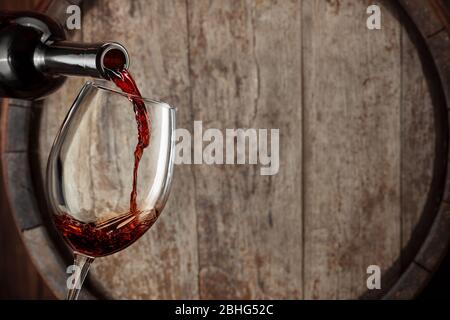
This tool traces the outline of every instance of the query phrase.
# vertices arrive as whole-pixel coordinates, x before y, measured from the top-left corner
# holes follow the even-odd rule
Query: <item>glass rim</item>
[[[110,87],[97,83],[91,81],[87,81],[84,86],[91,86],[97,88],[97,89],[107,91],[116,94],[118,94],[128,99],[130,98],[128,97],[135,97],[135,98],[143,100],[145,102],[154,103],[152,104],[157,104],[162,107],[167,108],[167,109],[176,111],[176,108],[172,106],[165,102],[154,99],[143,97],[138,96],[122,92]]]

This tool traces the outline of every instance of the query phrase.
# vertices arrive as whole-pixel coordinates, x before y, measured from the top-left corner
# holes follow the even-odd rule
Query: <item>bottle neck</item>
[[[44,74],[74,76],[88,76],[96,78],[102,78],[109,79],[107,69],[119,69],[128,68],[129,62],[129,57],[127,51],[122,45],[112,42],[108,42],[96,44],[88,44],[65,42],[60,42],[50,45],[41,45],[34,51],[33,61],[36,69]]]

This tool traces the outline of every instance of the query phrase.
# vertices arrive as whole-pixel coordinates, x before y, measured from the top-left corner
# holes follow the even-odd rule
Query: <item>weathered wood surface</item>
[[[199,278],[201,298],[302,298],[302,187],[302,149],[301,16],[301,2],[279,2],[276,6],[271,2],[221,2],[191,1],[188,13],[190,40],[192,103],[194,118],[203,120],[208,127],[229,128],[280,128],[280,172],[274,176],[260,176],[258,167],[244,166],[213,167],[205,165],[195,167],[196,209],[198,222]]]
[[[427,198],[432,180],[434,155],[436,146],[435,125],[433,106],[426,78],[422,70],[416,47],[403,29],[401,38],[403,67],[401,73],[402,84],[401,95],[401,164],[401,203],[402,215],[401,226],[402,248],[410,247],[402,253],[403,266],[410,261],[423,240],[419,235],[428,230],[415,229],[422,215],[422,211],[426,205]],[[412,232],[416,231],[415,238]]]
[[[169,203],[155,226],[134,245],[121,253],[95,261],[91,274],[91,282],[109,298],[354,298],[366,292],[366,267],[371,264],[378,264],[386,276],[382,285],[389,285],[402,273],[401,257],[420,218],[430,182],[434,145],[432,106],[418,56],[393,8],[382,6],[382,31],[368,31],[365,25],[367,4],[363,1],[252,1],[240,2],[218,1],[113,1],[94,2],[85,14],[79,39],[87,42],[110,39],[121,42],[128,48],[132,60],[131,69],[145,96],[163,99],[178,108],[178,126],[192,131],[193,120],[202,120],[204,128],[280,128],[280,172],[274,176],[260,176],[258,166],[233,166],[181,165],[176,167],[175,180]],[[59,125],[82,84],[83,79],[71,79],[61,90],[45,101],[40,136],[40,152],[43,166]]]
[[[0,299],[27,299],[44,298],[49,299],[55,297],[52,293],[45,285],[30,258],[21,238],[19,228],[15,225],[31,226],[36,223],[35,218],[27,219],[22,211],[23,218],[21,221],[15,220],[10,206],[11,194],[7,193],[11,184],[11,180],[17,182],[16,186],[18,193],[11,195],[16,197],[21,192],[28,192],[24,187],[26,183],[25,179],[29,178],[29,175],[23,176],[18,176],[20,165],[11,164],[11,160],[13,161],[22,158],[26,158],[26,154],[20,151],[13,154],[4,152],[8,149],[5,135],[2,134],[0,138],[0,167],[5,168],[9,163],[16,175],[8,175],[10,171],[0,170],[0,223],[1,227],[0,238],[0,250],[1,254],[0,263],[0,282],[2,285],[0,289]],[[21,114],[25,109],[17,106],[13,107],[8,100],[0,99],[0,127],[2,131],[6,128],[10,127],[7,121],[9,116],[17,120],[18,124],[23,122],[17,115]],[[21,209],[30,210],[30,203],[21,201],[22,206]],[[24,139],[17,135],[13,135],[17,140],[19,146],[21,146]],[[14,111],[10,109],[22,109]]]
[[[0,235],[0,250],[1,254],[0,263],[0,299],[54,299],[55,295],[45,283],[31,260],[30,255],[23,243],[19,229],[13,226],[19,222],[20,227],[29,227],[36,224],[39,212],[33,203],[28,202],[28,198],[18,197],[20,192],[30,192],[26,188],[29,177],[28,169],[25,175],[20,175],[25,171],[19,169],[24,163],[14,166],[14,162],[20,158],[26,157],[25,152],[28,145],[28,132],[29,111],[24,104],[17,101],[13,103],[6,99],[0,99],[0,150],[1,156],[0,165],[6,166],[11,165],[10,169],[17,174],[11,175],[11,171],[0,170],[0,224],[1,228]],[[37,5],[37,0],[19,0],[15,1],[0,1],[0,10],[31,10]],[[16,213],[24,219],[15,221],[10,204],[12,191],[17,198],[21,211]],[[12,180],[19,189],[11,190],[11,184],[4,183]],[[31,215],[27,215],[27,211],[34,211]]]
[[[305,25],[309,27],[304,32],[304,112],[305,116],[304,127],[305,212],[305,288],[306,298],[347,298],[357,296],[363,292],[367,266],[374,264],[386,271],[399,256],[401,244],[400,222],[401,212],[400,192],[401,182],[400,159],[401,141],[400,137],[401,83],[401,29],[397,20],[385,9],[383,17],[383,32],[373,32],[364,27],[365,16],[364,5],[349,1],[328,3],[318,2],[304,2]],[[349,15],[354,19],[342,19]]]

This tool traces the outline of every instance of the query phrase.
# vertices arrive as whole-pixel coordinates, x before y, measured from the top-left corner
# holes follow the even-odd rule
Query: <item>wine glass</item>
[[[77,300],[83,282],[94,258],[105,256],[121,250],[130,245],[152,226],[162,211],[167,200],[172,179],[174,158],[175,122],[175,109],[165,103],[129,95],[88,81],[82,88],[65,119],[53,144],[49,157],[47,168],[47,194],[49,205],[56,228],[74,252],[74,264],[72,268],[77,274],[72,285],[68,287],[67,300]],[[135,163],[135,156],[138,132],[132,101],[144,101],[150,122],[150,143],[143,151],[141,159]],[[133,192],[136,200],[131,200]]]

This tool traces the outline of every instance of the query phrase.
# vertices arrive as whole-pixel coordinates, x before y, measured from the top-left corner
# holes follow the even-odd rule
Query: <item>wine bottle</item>
[[[115,65],[119,68],[128,67],[129,59],[126,49],[120,44],[113,42],[105,42],[94,44],[73,43],[65,41],[65,32],[61,24],[47,15],[34,12],[0,12],[0,97],[7,97],[25,99],[40,99],[53,92],[61,86],[67,76],[86,76],[109,79],[104,64]]]

